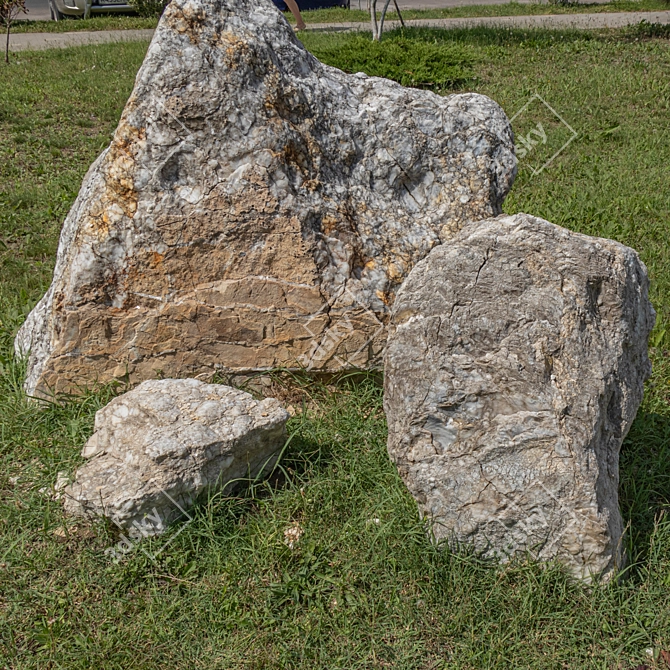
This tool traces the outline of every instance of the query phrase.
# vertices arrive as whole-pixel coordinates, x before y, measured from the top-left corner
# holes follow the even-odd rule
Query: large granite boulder
[[[121,528],[133,530],[144,536],[162,534],[169,523],[184,514],[199,496],[211,490],[231,490],[242,479],[258,477],[272,467],[285,440],[285,425],[289,414],[271,397],[258,402],[249,394],[226,386],[186,380],[148,380],[129,392],[117,397],[96,413],[94,432],[81,453],[88,461],[78,469],[75,481],[64,489],[62,495],[66,512],[76,516],[103,516],[111,519]]]
[[[472,546],[490,556],[505,558],[524,551],[540,559],[559,559],[578,577],[608,576],[622,561],[622,521],[618,505],[618,453],[643,397],[643,383],[651,373],[646,344],[656,316],[647,296],[648,280],[645,268],[634,251],[616,242],[579,235],[529,215],[517,214],[468,225],[446,245],[437,247],[410,272],[394,303],[385,358],[385,408],[389,427],[388,450],[424,515],[432,521],[435,538]]]
[[[29,393],[74,389],[78,385],[127,376],[132,383],[157,376],[190,377],[214,371],[247,372],[282,366],[330,370],[373,364],[385,342],[384,326],[395,292],[413,265],[438,243],[445,243],[467,221],[498,215],[515,173],[512,131],[502,108],[484,96],[471,94],[443,97],[361,74],[349,75],[322,64],[306,51],[270,0],[173,0],[163,15],[109,148],[92,164],[62,231],[53,283],[18,334],[16,350],[30,355],[26,388]]]

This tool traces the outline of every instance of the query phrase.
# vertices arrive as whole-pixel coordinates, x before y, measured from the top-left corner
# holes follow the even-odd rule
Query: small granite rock
[[[133,383],[157,377],[194,377],[219,371],[244,374],[280,367],[332,370],[375,365],[386,339],[385,326],[395,293],[412,266],[438,244],[446,242],[467,221],[498,215],[516,172],[511,126],[501,107],[485,96],[473,94],[442,96],[361,74],[349,75],[319,62],[303,47],[271,0],[173,0],[164,12],[111,143],[91,167],[63,227],[52,284],[15,339],[17,352],[29,355],[26,391],[38,395],[122,377]]]
[[[125,529],[134,529],[140,535],[156,535],[164,531],[167,524],[180,516],[200,494],[213,489],[233,488],[235,480],[258,476],[273,466],[279,450],[284,443],[287,412],[271,397],[258,402],[247,393],[229,387],[192,380],[167,379],[146,381],[133,390],[114,399],[96,414],[94,432],[81,453],[89,461],[78,469],[75,481],[63,491],[66,512],[79,516],[106,516]]]
[[[439,246],[414,267],[399,292],[392,312],[385,362],[385,408],[389,427],[388,450],[424,515],[432,520],[435,538],[471,546],[489,556],[506,559],[518,552],[528,552],[538,559],[560,559],[578,578],[607,577],[622,563],[622,521],[618,505],[619,451],[643,397],[643,383],[651,373],[646,344],[656,316],[647,296],[647,271],[633,250],[615,242],[574,233],[532,216],[519,214],[466,225],[448,245]]]

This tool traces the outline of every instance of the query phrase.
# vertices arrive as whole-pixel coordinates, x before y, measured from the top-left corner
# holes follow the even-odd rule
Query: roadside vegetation
[[[554,14],[648,11],[661,11],[670,9],[669,0],[613,0],[606,3],[593,3],[589,2],[581,4],[560,1],[547,3],[543,2],[518,3],[514,1],[498,5],[477,5],[440,9],[418,10],[402,10],[403,20],[449,18],[511,16]],[[43,21],[23,20],[13,25],[12,32],[61,32],[139,29],[154,28],[157,24],[158,19],[127,15],[98,15],[85,20]],[[329,23],[369,23],[371,14],[365,10],[365,3],[358,10],[358,5],[354,0],[349,11],[340,7],[301,12],[306,24]],[[398,16],[391,6],[387,14],[387,20],[397,20]],[[290,23],[295,24],[294,17],[287,11],[284,15]],[[142,8],[151,3],[145,1],[141,6]]]
[[[295,409],[289,427],[291,439],[274,478],[229,498],[213,497],[195,510],[194,519],[154,562],[138,549],[116,566],[103,552],[117,541],[109,527],[67,521],[52,494],[59,470],[71,471],[79,462],[79,450],[92,431],[94,412],[123,388],[106,388],[44,407],[28,402],[21,390],[23,368],[12,358],[11,343],[18,326],[49,284],[60,227],[89,165],[109,141],[146,50],[146,43],[125,43],[16,54],[0,79],[0,606],[0,666],[11,668],[149,668],[458,669],[604,669],[663,668],[660,653],[670,648],[670,466],[670,202],[668,179],[670,160],[670,35],[665,27],[646,26],[619,31],[409,30],[385,34],[386,51],[354,34],[303,34],[304,45],[325,61],[349,71],[364,70],[444,93],[474,91],[492,96],[512,117],[538,93],[578,135],[546,168],[533,175],[539,163],[524,162],[504,210],[528,212],[579,232],[609,237],[636,248],[649,269],[658,323],[652,337],[654,368],[644,403],[621,453],[621,506],[627,525],[628,570],[617,583],[587,587],[573,582],[558,567],[521,560],[502,567],[430,545],[411,499],[385,453],[386,431],[379,384],[373,377],[326,386],[279,375],[270,391]],[[548,135],[563,144],[562,123],[542,117]],[[304,532],[291,550],[285,532],[293,527]],[[515,131],[524,133],[524,114],[515,118]],[[158,550],[161,540],[152,540],[145,547]]]
[[[12,33],[43,32],[54,33],[89,31],[125,30],[146,29],[152,29],[156,27],[158,22],[158,18],[147,18],[134,15],[95,15],[88,19],[65,19],[61,21],[37,21],[28,19],[16,22],[12,28]]]
[[[529,2],[517,2],[513,0],[504,4],[494,5],[474,5],[438,9],[400,10],[404,20],[496,16],[587,13],[643,11],[660,11],[670,9],[667,0],[613,0],[604,3],[588,2],[583,3],[559,0],[546,2],[537,0]],[[370,14],[366,9],[366,1],[362,1],[360,7],[356,0],[352,0],[350,11],[343,8],[333,8],[303,12],[306,23],[344,22],[370,22]],[[387,16],[387,20],[397,20],[397,15],[391,2]],[[293,22],[293,18],[288,12],[286,15],[289,22]]]

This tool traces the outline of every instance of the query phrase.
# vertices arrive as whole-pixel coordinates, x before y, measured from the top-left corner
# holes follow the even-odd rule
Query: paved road
[[[406,21],[406,25],[446,28],[455,28],[480,26],[533,27],[594,29],[599,28],[616,28],[639,23],[644,20],[650,23],[670,24],[670,10],[657,12],[635,12],[547,15],[500,17],[486,17]],[[124,41],[138,41],[151,39],[154,30],[118,30],[110,31],[59,33],[20,33],[11,35],[10,51],[35,50]],[[309,30],[337,30],[348,31],[369,29],[367,23],[326,23],[309,25]],[[398,22],[390,21],[387,25],[391,29],[398,26]]]
[[[499,26],[525,28],[554,28],[558,29],[571,28],[583,29],[618,28],[637,24],[643,21],[650,23],[670,24],[670,11],[659,11],[657,12],[613,12],[572,14],[513,16],[407,20],[404,25],[419,27],[458,28],[482,26]],[[369,30],[368,24],[352,23],[308,24],[308,30],[327,30],[334,31]],[[384,30],[400,27],[399,21],[387,21]]]
[[[495,5],[506,4],[511,0],[398,0],[399,9],[435,9],[457,7],[473,5]],[[579,4],[608,4],[609,0],[574,0]],[[514,0],[520,4],[526,4],[537,3],[539,0]],[[352,8],[359,8],[358,0],[350,0]],[[361,8],[366,9],[366,0],[361,0]],[[540,0],[541,4],[549,4],[541,0]],[[382,1],[378,0],[378,8]]]
[[[140,30],[89,31],[82,31],[67,33],[17,33],[10,36],[9,51],[40,50],[107,43],[142,41],[149,41],[154,33],[153,29]]]
[[[472,5],[490,5],[507,4],[510,0],[397,0],[401,9],[427,9],[456,7]],[[50,20],[48,4],[48,0],[26,0],[26,5],[29,11],[28,14],[21,17],[32,20]],[[351,8],[358,8],[360,3],[361,8],[365,9],[367,4],[367,0],[351,0]],[[577,0],[582,3],[591,3],[606,4],[610,0]],[[538,0],[517,0],[517,2],[528,4]]]
[[[26,0],[26,6],[29,12],[19,17],[32,20],[50,20],[50,15],[48,5],[48,0]]]

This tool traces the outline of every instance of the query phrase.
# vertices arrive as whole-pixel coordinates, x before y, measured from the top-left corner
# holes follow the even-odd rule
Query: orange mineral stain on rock
[[[136,168],[136,156],[140,151],[146,136],[145,130],[128,125],[122,118],[101,168],[104,177],[105,187],[99,198],[90,204],[87,220],[87,232],[100,238],[108,235],[110,230],[119,224],[125,217],[132,218],[137,210],[138,196],[134,182],[134,175]]]
[[[326,67],[304,49],[283,17],[268,4],[249,0],[171,0],[164,13],[108,150],[91,170],[64,227],[53,289],[28,319],[19,336],[20,348],[32,351],[26,388],[35,393],[50,387],[62,391],[127,375],[131,383],[161,374],[178,378],[222,371],[238,374],[281,366],[331,371],[347,366],[377,366],[385,338],[383,326],[397,290],[413,266],[463,222],[492,215],[511,183],[492,181],[491,156],[513,155],[512,133],[503,112],[492,100],[473,94],[442,97]],[[422,128],[444,118],[429,140]],[[478,146],[477,164],[460,148]],[[427,173],[431,173],[430,194],[422,198]]]
[[[165,257],[164,255],[154,251],[155,252],[151,252],[149,263],[151,268],[154,269],[158,267],[162,264]]]
[[[200,41],[203,27],[206,19],[206,13],[204,8],[195,6],[194,3],[188,3],[181,6],[174,3],[169,3],[163,15],[165,23],[171,28],[178,33],[186,35],[189,40],[193,45],[197,45]]]

